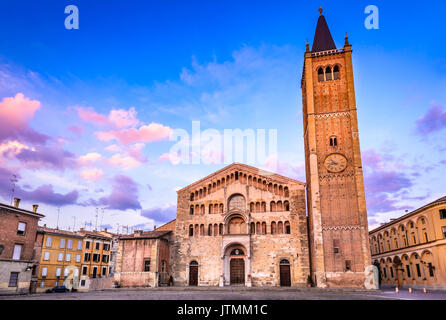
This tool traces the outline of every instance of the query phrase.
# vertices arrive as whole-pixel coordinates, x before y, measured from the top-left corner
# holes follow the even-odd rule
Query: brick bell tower
[[[368,236],[368,225],[359,137],[352,64],[352,50],[347,37],[343,48],[337,50],[321,8],[311,52],[307,43],[302,80],[301,84],[303,103],[303,114],[306,166],[307,195],[310,229],[311,268],[313,280],[318,287],[339,287],[364,288],[371,260]]]

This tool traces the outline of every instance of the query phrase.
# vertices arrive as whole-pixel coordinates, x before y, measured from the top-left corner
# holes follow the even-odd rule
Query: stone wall
[[[26,272],[26,268],[32,264],[22,261],[4,261],[0,260],[0,294],[13,294],[15,293],[20,294],[24,294],[29,292],[30,283],[31,279],[31,270],[27,271]],[[9,287],[9,284],[11,272],[18,272],[19,274],[17,287]]]
[[[175,285],[189,285],[189,266],[192,261],[198,262],[198,286],[217,286],[229,283],[229,267],[225,265],[226,249],[231,245],[237,245],[245,251],[245,266],[247,270],[246,285],[263,286],[280,286],[279,264],[282,259],[289,260],[291,267],[291,281],[293,286],[304,286],[310,271],[306,212],[305,205],[305,187],[303,183],[277,175],[267,173],[245,165],[234,164],[178,192],[177,216],[172,251],[173,268]],[[229,234],[228,228],[232,215],[243,220],[240,235]],[[287,221],[290,225],[291,233],[271,234],[272,222],[285,224]],[[229,201],[233,195],[241,195],[246,200],[242,208],[228,208]],[[271,211],[271,202],[290,202],[289,212],[283,207],[281,211]],[[202,196],[196,199],[195,190],[214,185],[215,180],[220,180],[219,187],[206,191],[201,191]],[[260,233],[250,234],[251,223],[260,224]],[[265,203],[264,207],[259,210],[249,205],[253,203]],[[211,211],[209,206],[217,204],[219,209]],[[191,206],[197,207],[200,209],[191,214]],[[262,224],[266,224],[266,234],[263,234]],[[191,225],[195,236],[189,235]],[[194,193],[194,200],[191,200],[191,193]],[[219,210],[222,203],[224,210]],[[204,214],[201,206],[204,205]],[[215,225],[218,231],[216,236]],[[287,193],[283,192],[286,187]],[[219,233],[222,228],[223,234]],[[270,185],[274,186],[272,191]]]

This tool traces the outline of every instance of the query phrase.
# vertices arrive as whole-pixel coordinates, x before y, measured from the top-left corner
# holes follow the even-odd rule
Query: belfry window
[[[325,71],[325,75],[326,81],[330,81],[333,80],[332,71],[333,70],[329,67],[327,67]]]
[[[334,80],[340,80],[340,73],[339,66],[336,65],[333,70],[333,74]]]
[[[330,145],[331,147],[335,147],[338,146],[338,141],[336,136],[332,136],[331,138],[330,136]]]
[[[323,82],[324,80],[324,72],[322,68],[319,68],[318,71],[318,80],[319,82]]]

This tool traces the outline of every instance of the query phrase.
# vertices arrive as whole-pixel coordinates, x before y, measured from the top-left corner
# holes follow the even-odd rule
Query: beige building
[[[404,287],[421,288],[427,287],[432,288],[446,289],[446,196],[437,200],[401,217],[381,226],[370,232],[370,243],[374,264],[380,268],[381,280],[383,285],[396,285]]]

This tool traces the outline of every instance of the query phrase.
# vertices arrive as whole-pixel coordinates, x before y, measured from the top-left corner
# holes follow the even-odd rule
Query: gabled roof
[[[322,9],[320,9],[321,14],[318,20],[315,34],[312,48],[312,52],[318,52],[336,49],[336,46],[324,16],[322,14]]]
[[[265,177],[265,178],[269,177],[273,180],[281,181],[281,183],[291,183],[295,184],[306,185],[303,182],[275,173],[244,164],[240,163],[233,163],[195,182],[177,191],[177,193],[198,185],[203,184],[207,180],[218,177],[219,175],[232,170],[236,168],[240,168],[240,170],[244,170],[253,174]]]

